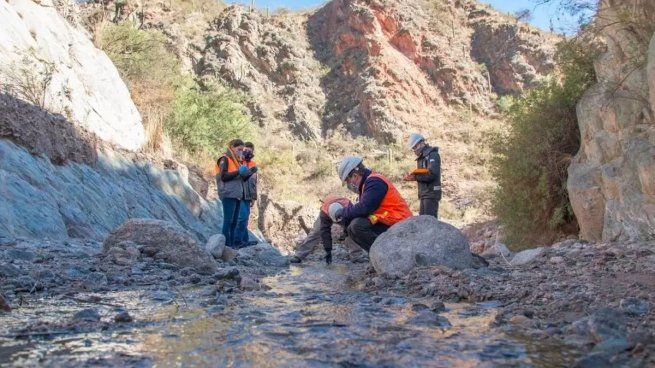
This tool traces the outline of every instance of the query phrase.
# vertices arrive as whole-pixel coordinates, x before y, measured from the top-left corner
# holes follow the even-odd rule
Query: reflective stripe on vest
[[[412,216],[412,212],[406,202],[392,183],[382,175],[375,173],[371,173],[368,178],[373,177],[383,180],[387,185],[388,189],[379,207],[373,214],[369,216],[369,220],[374,224],[380,222],[388,226],[391,226]]]

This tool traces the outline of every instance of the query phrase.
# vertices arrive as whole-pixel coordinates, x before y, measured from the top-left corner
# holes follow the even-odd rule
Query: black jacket
[[[416,175],[416,179],[418,183],[418,195],[419,199],[435,199],[440,200],[442,195],[441,185],[440,156],[437,147],[426,146],[417,159],[417,168],[425,168],[429,170],[429,173]]]

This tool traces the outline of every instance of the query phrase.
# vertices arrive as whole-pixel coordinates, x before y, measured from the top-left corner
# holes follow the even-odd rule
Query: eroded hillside
[[[554,38],[476,1],[385,1],[335,0],[316,10],[300,13],[277,12],[273,13],[236,6],[226,7],[214,17],[200,16],[200,9],[182,14],[166,2],[154,2],[141,9],[136,4],[118,9],[112,20],[141,22],[144,28],[159,30],[166,35],[186,67],[201,79],[215,80],[244,93],[252,117],[259,128],[259,160],[269,174],[263,173],[263,191],[274,203],[288,202],[282,207],[289,217],[298,206],[311,208],[322,195],[340,189],[332,168],[342,154],[362,154],[374,168],[386,173],[399,183],[402,173],[413,165],[412,154],[403,144],[410,131],[420,131],[442,150],[445,192],[444,216],[461,224],[485,216],[485,204],[493,187],[487,163],[491,157],[486,136],[503,125],[496,106],[499,96],[519,93],[553,71]],[[97,16],[98,9],[113,10],[112,2],[104,5],[90,5],[84,12]],[[404,195],[415,205],[415,188],[402,184]],[[298,225],[285,231],[294,235],[302,226]],[[264,203],[259,212],[264,216],[270,207]]]

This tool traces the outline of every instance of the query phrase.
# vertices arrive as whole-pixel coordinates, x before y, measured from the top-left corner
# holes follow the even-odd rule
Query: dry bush
[[[32,47],[26,51],[18,53],[23,55],[21,59],[20,63],[13,62],[0,68],[0,89],[5,92],[31,103],[42,108],[46,108],[46,100],[48,89],[52,80],[52,77],[56,69],[55,64],[40,58],[34,49]]]

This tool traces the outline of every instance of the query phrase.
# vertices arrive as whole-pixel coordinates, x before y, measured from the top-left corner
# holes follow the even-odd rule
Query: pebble
[[[559,256],[554,256],[550,258],[550,262],[554,264],[560,264],[565,262],[565,259],[563,257]]]
[[[573,368],[614,368],[614,366],[611,362],[609,357],[605,354],[598,353],[594,353],[586,356],[577,361],[573,366]]]
[[[173,293],[168,291],[161,290],[157,290],[150,293],[150,298],[155,301],[158,301],[169,302],[176,298],[176,294]]]
[[[235,279],[238,275],[239,277],[239,271],[237,268],[231,267],[229,268],[224,268],[218,269],[218,271],[212,275],[215,280],[231,279]]]
[[[0,246],[5,247],[13,246],[16,245],[16,240],[12,238],[3,236],[0,236]]]
[[[101,317],[99,313],[96,309],[88,308],[90,309],[84,309],[80,311],[79,311],[73,316],[73,320],[77,321],[81,321],[96,322],[100,321]]]
[[[620,300],[620,309],[629,315],[633,316],[642,317],[650,313],[650,303],[646,300],[635,298],[628,298]]]
[[[524,327],[530,327],[533,323],[533,321],[527,317],[523,315],[514,315],[516,316],[512,316],[509,320],[509,323],[515,326]]]
[[[6,312],[11,312],[12,308],[2,295],[0,293],[0,310]]]
[[[417,312],[425,310],[427,310],[430,308],[426,305],[421,303],[414,303],[416,304],[412,304],[411,309],[412,311]]]
[[[375,277],[372,279],[373,285],[377,288],[382,288],[386,286],[387,284],[387,283],[384,278],[380,277]]]
[[[633,348],[635,346],[624,338],[611,338],[606,340],[605,340],[594,346],[592,352],[604,352],[613,355]]]
[[[243,290],[250,291],[260,290],[260,285],[256,280],[249,276],[243,276],[240,281],[239,284],[239,288]]]
[[[446,310],[446,308],[443,302],[441,301],[434,301],[430,306],[430,310],[432,310],[434,312],[438,313],[442,312]]]
[[[107,285],[108,281],[107,277],[104,273],[98,272],[93,272],[86,276],[85,280],[85,284],[87,288],[91,290],[103,287]]]
[[[7,278],[11,277],[15,277],[21,274],[21,273],[20,269],[13,265],[8,263],[6,264],[0,264],[0,277],[4,277]]]
[[[434,312],[428,310],[424,310],[411,317],[408,322],[412,324],[418,325],[437,326],[435,327],[447,328],[452,327],[448,319]]]
[[[133,321],[133,317],[126,311],[123,311],[119,313],[114,317],[114,321],[117,323],[128,323]]]
[[[588,325],[590,330],[589,332],[594,341],[599,342],[613,338],[624,338],[627,334],[627,327],[626,329],[627,322],[623,314],[616,310],[609,308],[602,308],[590,317],[588,321]]]
[[[11,259],[13,260],[28,261],[32,261],[36,258],[36,254],[32,251],[28,250],[16,249],[11,249],[6,252],[6,256]]]

